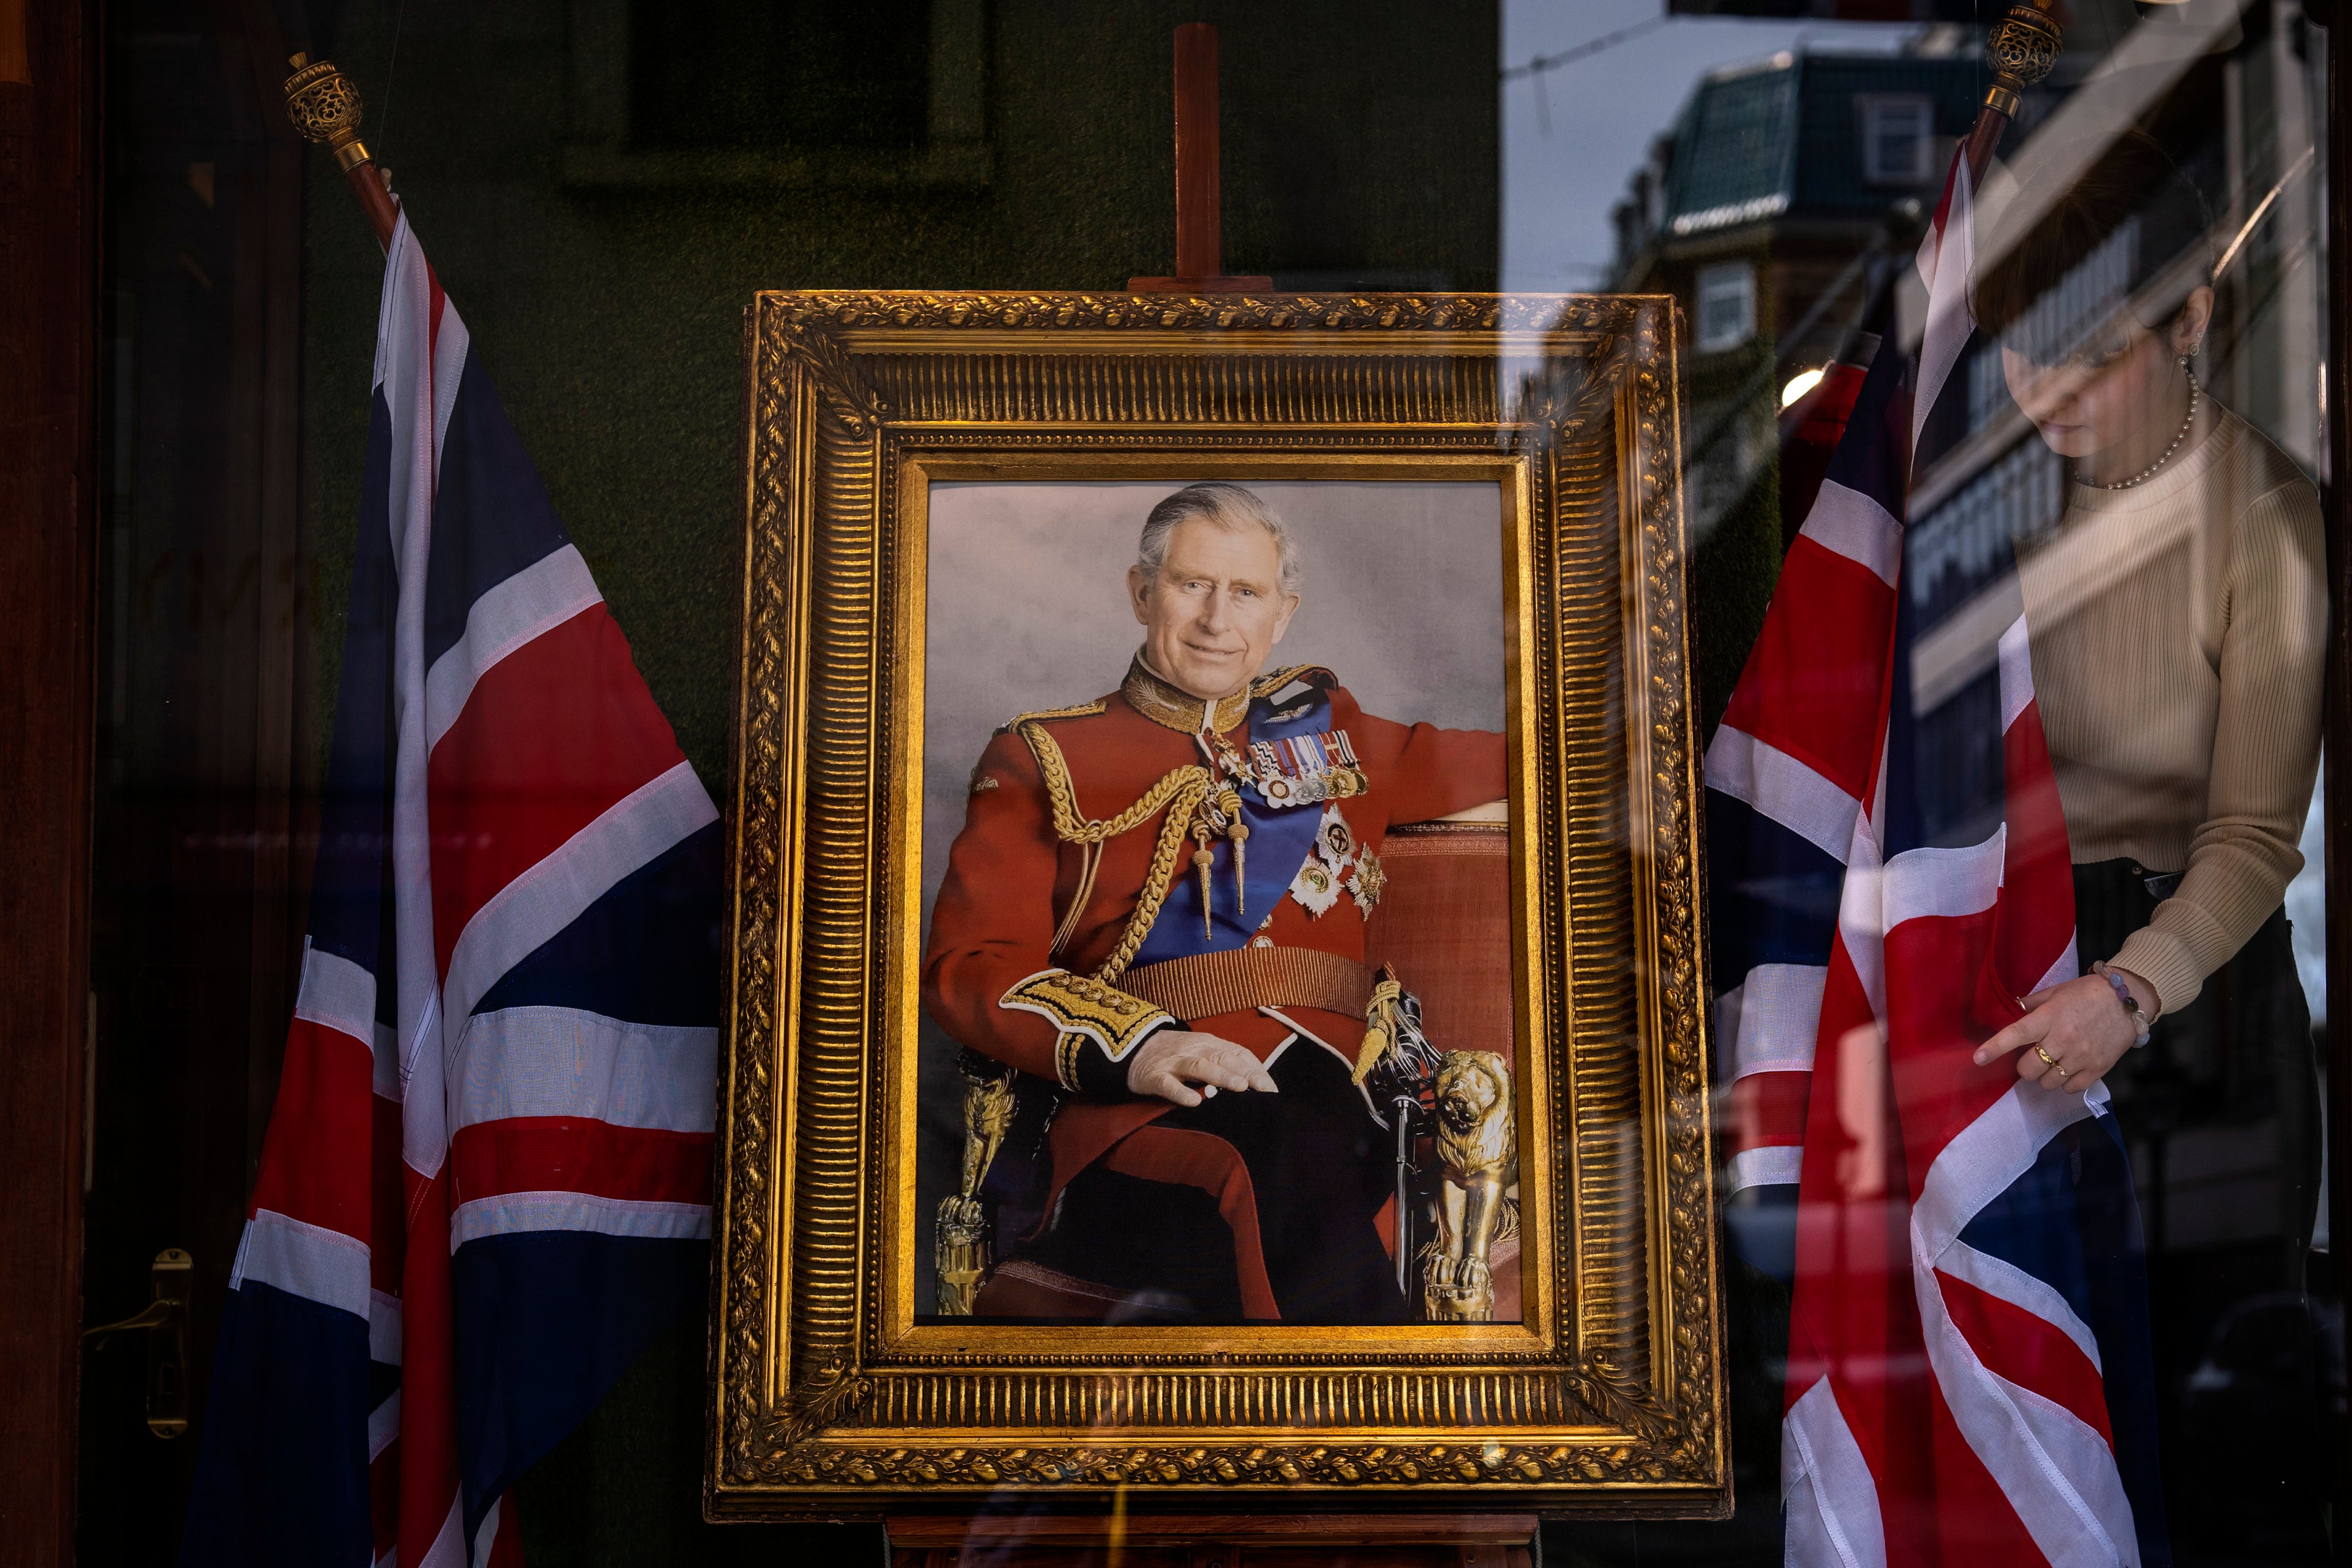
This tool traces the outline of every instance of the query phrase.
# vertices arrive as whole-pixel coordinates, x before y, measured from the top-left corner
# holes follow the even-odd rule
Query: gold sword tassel
[[[1211,906],[1213,854],[1209,847],[1211,829],[1204,820],[1196,819],[1192,830],[1197,847],[1192,858],[1198,876],[1202,909],[1204,941],[1213,941],[1213,933]]]
[[[1242,817],[1242,801],[1237,790],[1226,786],[1219,796],[1218,808],[1226,815],[1228,822],[1226,832],[1234,851],[1237,916],[1246,918],[1245,889],[1245,846],[1251,831]]]

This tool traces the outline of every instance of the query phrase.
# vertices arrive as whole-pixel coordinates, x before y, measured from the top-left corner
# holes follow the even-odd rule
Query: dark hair
[[[2041,363],[2060,361],[2128,303],[2142,325],[2154,328],[2173,318],[2189,290],[2212,281],[2211,216],[2201,194],[2152,138],[2134,129],[2118,135],[2100,157],[2044,208],[2042,185],[2019,185],[2004,206],[2007,215],[1979,233],[1972,300],[1978,328]],[[2160,280],[2169,286],[2155,296],[2145,292]]]

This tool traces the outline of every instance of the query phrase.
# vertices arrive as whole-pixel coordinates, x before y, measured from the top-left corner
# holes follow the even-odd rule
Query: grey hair
[[[1248,526],[1259,527],[1270,536],[1277,546],[1281,588],[1285,594],[1297,595],[1300,590],[1301,572],[1296,542],[1284,523],[1255,492],[1235,483],[1213,481],[1192,484],[1158,501],[1148,516],[1139,538],[1137,565],[1154,581],[1165,563],[1170,536],[1180,523],[1193,518],[1206,519],[1231,531]]]

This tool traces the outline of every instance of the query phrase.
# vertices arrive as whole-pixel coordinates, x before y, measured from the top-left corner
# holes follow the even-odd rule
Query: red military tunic
[[[968,815],[935,904],[923,977],[925,1008],[960,1043],[1027,1073],[1077,1090],[1055,1119],[1051,1135],[1054,1191],[1174,1107],[1165,1100],[1124,1094],[1124,1061],[1153,1027],[1176,1024],[1237,1042],[1264,1059],[1299,1035],[1352,1063],[1365,1026],[1360,1017],[1308,1006],[1283,1006],[1277,1018],[1255,1006],[1180,1020],[1118,993],[1117,973],[1106,987],[1087,982],[1139,934],[1131,931],[1172,804],[1150,810],[1148,796],[1180,769],[1214,769],[1204,728],[1248,752],[1253,700],[1270,700],[1303,679],[1328,698],[1328,730],[1346,735],[1366,788],[1335,803],[1368,862],[1363,885],[1377,898],[1377,855],[1390,826],[1427,821],[1506,795],[1505,742],[1500,734],[1403,724],[1368,714],[1322,670],[1278,671],[1212,708],[1160,682],[1138,661],[1119,692],[1076,708],[1025,717],[992,738],[973,772]],[[1253,907],[1251,947],[1296,947],[1363,962],[1367,898],[1337,896],[1318,916],[1285,892],[1265,918]],[[1157,891],[1163,898],[1195,871],[1187,837]],[[1231,846],[1218,843],[1213,901],[1232,897]],[[1070,830],[1085,824],[1100,837],[1094,851]],[[1073,1025],[1065,1006],[1100,1022]],[[1049,766],[1065,797],[1057,813]]]

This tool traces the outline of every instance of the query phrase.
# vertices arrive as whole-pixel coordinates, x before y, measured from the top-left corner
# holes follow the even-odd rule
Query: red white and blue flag
[[[521,1562],[510,1489],[599,1399],[655,1330],[707,1294],[721,869],[717,812],[648,691],[404,216],[386,257],[363,497],[308,938],[279,1091],[230,1286],[184,1552],[185,1563],[440,1567]]]
[[[1940,634],[1932,653],[1948,667],[1927,678],[1916,597],[1905,592],[1906,504],[1914,452],[1970,335],[1971,178],[1958,156],[1916,263],[1928,302],[1916,364],[1888,334],[1871,367],[1706,760],[1720,1094],[1734,1234],[1769,1269],[1768,1215],[1787,1221],[1779,1268],[1794,1273],[1781,1451],[1788,1563],[1810,1568],[1881,1568],[1886,1564],[2160,1565],[2169,1561],[2156,1478],[2145,1273],[2129,1169],[2103,1089],[2068,1095],[2019,1080],[2011,1057],[1976,1067],[1973,1049],[2023,1012],[2020,999],[2077,974],[2071,854],[2038,712],[2013,562],[1969,607],[1977,637]]]

